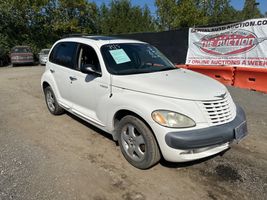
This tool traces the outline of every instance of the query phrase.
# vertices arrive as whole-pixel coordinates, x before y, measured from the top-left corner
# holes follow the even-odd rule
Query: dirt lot
[[[0,200],[13,199],[91,199],[96,200],[123,199],[127,200],[186,199],[194,200],[205,199],[217,200],[222,199],[267,199],[267,95],[250,91],[230,88],[233,97],[245,110],[247,114],[250,135],[238,145],[235,145],[223,155],[219,155],[212,158],[185,164],[174,164],[163,161],[151,169],[144,171],[139,170],[129,165],[120,152],[119,147],[114,143],[109,135],[83,122],[70,114],[55,117],[48,112],[40,86],[40,78],[45,67],[6,67],[0,69]]]

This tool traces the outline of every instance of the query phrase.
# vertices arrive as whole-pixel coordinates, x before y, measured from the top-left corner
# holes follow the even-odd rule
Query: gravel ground
[[[246,111],[248,120],[249,136],[239,144],[234,146],[228,151],[223,154],[195,162],[179,164],[162,161],[154,167],[144,171],[136,169],[127,163],[120,151],[109,135],[99,130],[69,114],[58,116],[53,116],[48,112],[40,86],[40,79],[45,67],[33,66],[35,67],[8,67],[0,68],[0,200],[15,199],[72,199],[91,199],[95,200],[122,199],[126,200],[185,199],[195,200],[204,199],[218,200],[225,199],[260,199],[267,199],[267,100],[267,95],[261,93],[233,88],[229,88],[234,100],[240,104]]]

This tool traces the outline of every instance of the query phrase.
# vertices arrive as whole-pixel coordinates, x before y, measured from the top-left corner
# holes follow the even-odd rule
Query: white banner
[[[189,28],[189,42],[187,55],[186,64],[193,65],[215,65],[238,66],[259,67],[263,68],[267,68],[267,18],[262,18],[258,19],[254,19],[241,22],[214,27],[198,28]]]

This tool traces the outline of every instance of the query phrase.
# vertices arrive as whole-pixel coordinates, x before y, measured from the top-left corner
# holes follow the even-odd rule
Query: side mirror
[[[103,75],[102,74],[101,72],[95,70],[95,65],[91,64],[86,64],[81,68],[81,72],[88,74],[95,74],[99,76]]]

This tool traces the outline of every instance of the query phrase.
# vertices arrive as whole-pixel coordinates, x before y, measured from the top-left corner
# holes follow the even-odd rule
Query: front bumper
[[[15,64],[30,64],[34,63],[34,60],[14,60],[16,59],[10,61],[12,62],[10,63]]]
[[[47,60],[40,60],[40,64],[45,65],[47,62]]]
[[[43,65],[45,65],[46,64],[48,59],[46,58],[48,57],[40,57],[39,59],[39,63]]]
[[[237,112],[236,116],[234,120],[228,123],[221,125],[200,129],[196,130],[177,132],[171,132],[166,134],[165,139],[167,145],[172,148],[176,149],[185,150],[202,148],[217,145],[223,144],[235,140],[239,141],[247,135],[247,128],[245,112],[241,107],[237,105]]]

